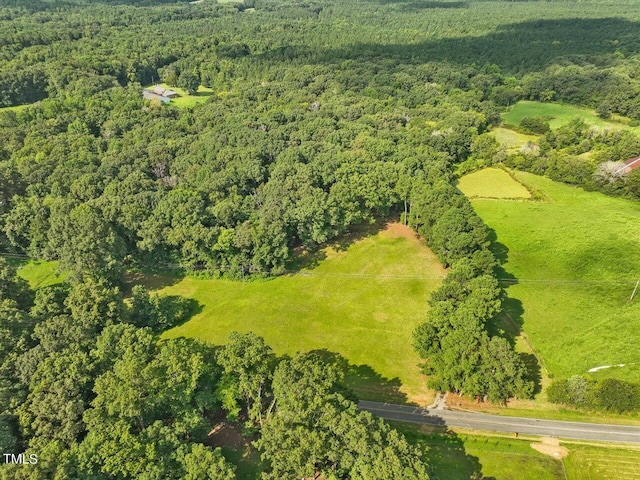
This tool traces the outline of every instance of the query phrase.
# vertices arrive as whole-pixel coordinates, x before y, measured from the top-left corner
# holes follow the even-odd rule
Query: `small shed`
[[[172,90],[163,88],[164,87],[159,86],[155,86],[153,90],[153,92],[157,94],[158,95],[163,96],[169,98],[176,98],[178,97],[178,93]]]
[[[161,102],[165,104],[170,103],[170,98],[158,94],[153,91],[145,89],[142,93],[143,98],[147,100],[151,100],[156,99],[160,100]]]

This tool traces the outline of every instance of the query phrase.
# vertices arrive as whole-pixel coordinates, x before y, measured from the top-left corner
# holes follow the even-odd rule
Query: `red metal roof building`
[[[624,162],[625,166],[625,173],[629,173],[630,171],[640,167],[640,156],[639,156],[628,159]]]

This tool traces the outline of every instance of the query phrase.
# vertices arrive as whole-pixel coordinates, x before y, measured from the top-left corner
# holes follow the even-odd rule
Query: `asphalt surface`
[[[467,429],[524,434],[605,442],[640,443],[640,427],[604,424],[548,420],[518,417],[514,417],[436,409],[425,409],[416,407],[365,401],[359,401],[359,408],[370,412],[385,419],[411,423],[463,428]]]

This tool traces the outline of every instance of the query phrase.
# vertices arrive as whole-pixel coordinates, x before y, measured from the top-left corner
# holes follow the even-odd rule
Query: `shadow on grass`
[[[192,298],[183,297],[178,295],[161,295],[160,307],[161,311],[168,317],[168,324],[163,325],[163,329],[173,328],[181,325],[189,321],[194,316],[202,312],[204,307],[203,305],[196,300]]]
[[[500,265],[504,265],[508,259],[508,254],[509,250],[507,246],[499,242],[498,241],[497,234],[495,230],[487,226],[488,235],[488,239],[490,243],[490,249],[493,254]],[[507,273],[503,270],[500,272],[495,273]],[[511,275],[512,278],[516,278],[514,277]]]
[[[478,458],[467,453],[462,439],[454,432],[444,427],[410,425],[392,421],[388,421],[388,423],[403,434],[409,443],[427,449],[423,459],[429,464],[431,471],[431,477],[442,480],[467,479],[474,479],[493,480],[482,475],[482,467]]]
[[[404,393],[400,392],[401,383],[398,378],[388,379],[379,374],[367,365],[356,365],[349,363],[349,361],[339,354],[325,349],[319,349],[311,351],[327,363],[337,368],[344,376],[344,395],[354,401],[361,400],[379,401],[400,404],[404,404],[408,403],[407,397]]]
[[[519,284],[517,277],[504,269],[503,265],[507,263],[509,250],[507,246],[499,242],[495,230],[488,228],[489,232],[490,248],[498,262],[494,272],[505,292],[502,301],[502,311],[487,324],[488,334],[500,336],[508,340],[511,345],[515,347],[517,337],[523,335],[522,328],[524,322],[523,318],[524,310],[522,302],[518,299],[510,297],[507,290],[509,286]],[[541,367],[537,357],[532,353],[519,352],[519,356],[527,371],[527,379],[534,383],[534,394],[539,393],[542,388],[541,384],[542,380]]]
[[[319,245],[314,249],[305,249],[302,247],[296,247],[292,258],[288,262],[286,268],[287,272],[292,273],[297,273],[303,270],[310,270],[318,266],[321,262],[327,258],[324,248],[328,247],[338,252],[346,251],[352,244],[367,237],[375,235],[385,228],[389,224],[397,220],[397,217],[387,216],[377,218],[373,221],[360,223],[360,224],[350,226],[348,231],[327,242],[325,245]]]
[[[186,276],[183,272],[176,270],[168,270],[164,273],[140,272],[126,272],[123,284],[123,294],[130,297],[132,288],[137,285],[141,285],[150,291],[155,291],[178,283]]]
[[[300,248],[294,250],[294,257],[287,263],[286,270],[290,273],[298,273],[302,270],[310,270],[316,268],[321,262],[327,258],[325,250],[318,249],[310,251]]]
[[[239,480],[258,480],[262,478],[261,475],[268,467],[265,463],[261,461],[259,452],[251,443],[258,438],[255,433],[249,433],[243,429],[242,423],[228,420],[222,411],[219,411],[209,417],[212,428],[204,442],[205,445],[214,448],[220,448],[225,459],[236,467],[236,478]]]

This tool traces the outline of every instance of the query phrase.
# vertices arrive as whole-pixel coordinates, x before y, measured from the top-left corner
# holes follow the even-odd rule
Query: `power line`
[[[497,277],[498,283],[509,285],[525,284],[538,285],[618,285],[635,284],[638,278],[598,279],[562,279],[554,278],[550,279],[540,278],[521,278]],[[447,276],[441,275],[430,276],[420,275],[375,274],[357,273],[321,272],[291,270],[285,270],[284,273],[292,276],[311,277],[334,277],[389,280],[441,281]],[[155,265],[154,270],[166,271],[185,270],[185,267],[178,264],[172,264],[166,263],[161,266]],[[0,252],[1,257],[24,259],[28,260],[32,258],[27,255],[23,254]],[[199,270],[195,269],[192,271],[201,271],[206,269]]]

